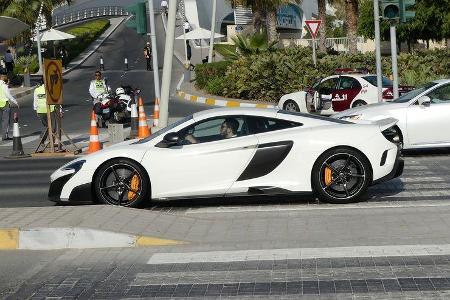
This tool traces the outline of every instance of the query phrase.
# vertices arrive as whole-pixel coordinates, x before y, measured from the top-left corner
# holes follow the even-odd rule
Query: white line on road
[[[29,143],[39,139],[40,136],[38,135],[33,135],[31,136],[25,137],[21,139],[23,145],[24,144]],[[0,146],[3,147],[11,147],[13,146],[13,142],[12,141],[1,145]]]
[[[439,255],[450,255],[450,244],[437,244],[433,245],[397,245],[375,246],[360,246],[340,247],[318,248],[302,248],[280,249],[250,250],[221,251],[199,252],[173,253],[157,253],[152,255],[146,264],[162,264],[185,263],[210,263],[225,262],[248,261],[275,260],[299,259],[335,258],[358,257],[374,257],[397,256],[416,256]]]

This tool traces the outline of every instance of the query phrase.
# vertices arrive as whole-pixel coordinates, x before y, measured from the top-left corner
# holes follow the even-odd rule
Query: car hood
[[[386,102],[378,103],[361,106],[349,109],[331,116],[333,118],[340,118],[348,116],[360,115],[364,115],[368,114],[373,115],[384,114],[391,110],[395,109],[402,108],[409,106],[409,103],[400,103]]]

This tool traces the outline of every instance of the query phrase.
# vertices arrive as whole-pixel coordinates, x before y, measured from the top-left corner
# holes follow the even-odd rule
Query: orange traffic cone
[[[148,137],[151,134],[148,126],[144,109],[143,101],[141,97],[139,99],[139,118],[138,137],[139,139]]]
[[[155,99],[154,110],[153,123],[153,127],[158,127],[159,125],[159,99],[157,98]]]
[[[88,153],[92,153],[98,151],[102,149],[102,146],[99,140],[99,136],[98,131],[96,120],[96,116],[93,110],[91,116],[90,136],[90,140],[89,144]]]

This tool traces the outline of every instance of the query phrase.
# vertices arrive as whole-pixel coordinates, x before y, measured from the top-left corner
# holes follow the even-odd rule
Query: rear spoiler
[[[398,123],[398,120],[394,118],[385,118],[383,119],[370,121],[366,120],[352,120],[351,122],[358,124],[370,124],[377,125],[379,126],[381,131],[383,131],[393,126]]]

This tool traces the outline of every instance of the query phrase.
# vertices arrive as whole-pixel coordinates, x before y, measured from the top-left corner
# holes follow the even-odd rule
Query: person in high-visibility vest
[[[90,82],[89,92],[92,98],[93,98],[93,102],[94,106],[96,104],[98,100],[98,96],[99,96],[107,91],[107,88],[105,80],[103,79],[100,71],[96,71],[95,74],[95,79]]]
[[[13,140],[9,136],[9,132],[11,113],[10,103],[12,103],[19,108],[19,105],[15,98],[12,96],[8,86],[9,80],[6,75],[1,75],[0,78],[0,117],[2,120],[2,141],[9,140]]]
[[[45,86],[42,79],[40,85],[35,88],[34,93],[34,98],[33,107],[36,112],[39,119],[44,127],[41,133],[41,137],[45,135],[46,136],[48,132],[47,130],[48,126],[47,109],[48,108],[47,103]],[[50,105],[50,109],[52,124],[52,131],[56,133],[56,122],[55,109],[55,105]]]

